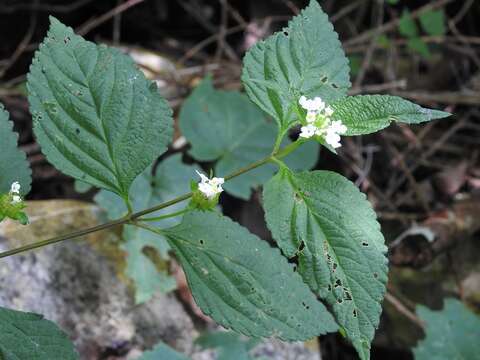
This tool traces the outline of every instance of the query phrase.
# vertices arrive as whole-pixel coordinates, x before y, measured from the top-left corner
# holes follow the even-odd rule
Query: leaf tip
[[[51,15],[49,15],[49,19],[50,25],[51,27],[61,25],[63,25],[57,18]]]
[[[452,114],[448,112],[437,110],[430,110],[431,112],[431,119],[439,119],[446,118],[452,116]]]

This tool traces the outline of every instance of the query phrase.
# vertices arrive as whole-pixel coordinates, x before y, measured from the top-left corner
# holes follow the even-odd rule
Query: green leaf
[[[426,59],[428,59],[431,57],[431,53],[429,48],[427,44],[420,38],[412,38],[407,41],[407,47],[412,51],[417,53]]]
[[[377,42],[378,46],[382,47],[382,48],[386,49],[390,48],[391,44],[391,42],[388,36],[384,34],[377,36]]]
[[[332,105],[335,111],[333,115],[333,120],[341,120],[348,128],[346,135],[359,135],[373,133],[389,126],[392,121],[396,121],[411,124],[416,124],[436,119],[440,119],[452,115],[442,111],[427,109],[399,97],[387,95],[360,95],[358,96],[351,96],[341,100]]]
[[[213,348],[214,349],[218,349],[217,360],[252,360],[248,352],[258,343],[258,339],[242,339],[241,336],[233,332],[218,331],[205,334],[196,339],[195,343],[205,349]]]
[[[188,358],[174,350],[165,344],[162,343],[157,345],[150,351],[144,352],[138,360],[189,360]]]
[[[65,333],[52,322],[45,319],[41,315],[16,311],[4,308],[0,308],[0,358],[3,360],[50,360],[54,359],[73,360],[80,358],[74,349],[72,342],[67,337]]]
[[[194,158],[200,161],[212,161],[223,157],[231,159],[250,155],[242,153],[250,149],[255,160],[259,160],[256,154],[271,151],[275,137],[274,125],[268,122],[262,112],[250,102],[246,96],[238,92],[214,90],[211,78],[206,78],[192,93],[185,102],[180,112],[179,123],[181,132],[192,145],[190,153]],[[268,144],[258,144],[258,139],[262,139],[269,138]]]
[[[103,45],[98,46],[74,34],[72,30],[51,17],[51,25],[48,35],[35,55],[28,78],[29,99],[35,133],[44,153],[50,162],[66,174],[89,184],[115,192],[126,200],[132,181],[165,150],[172,135],[172,125],[171,110],[165,100],[159,95],[156,85],[144,77],[143,73],[138,70],[131,59],[117,50]]]
[[[264,114],[248,100],[246,96],[238,92],[228,91],[219,91],[214,89],[210,78],[206,78],[192,93],[185,102],[180,112],[179,125],[182,133],[192,145],[190,153],[197,161],[211,161],[218,160],[215,166],[215,175],[223,177],[239,169],[267,156],[272,152],[275,141],[275,126],[265,118]],[[260,186],[274,174],[276,166],[269,164],[248,172],[225,183],[224,187],[227,192],[242,199],[248,200],[251,195],[251,189]],[[287,157],[286,162],[296,169],[304,170],[309,169],[315,165],[318,159],[319,145],[313,142],[309,142]],[[283,144],[287,145],[290,140],[285,140]]]
[[[311,0],[309,6],[289,22],[288,27],[252,47],[245,56],[242,80],[248,95],[260,108],[276,120],[280,129],[287,129],[292,121],[298,100],[301,95],[312,97],[319,96],[329,103],[344,97],[350,87],[348,60],[345,55],[337,34],[316,0]]]
[[[157,291],[166,292],[173,290],[176,286],[173,278],[169,277],[166,272],[158,272],[154,264],[142,251],[148,246],[157,250],[161,258],[168,259],[169,246],[167,240],[163,237],[141,228],[130,226],[125,226],[123,236],[125,242],[123,248],[127,253],[127,266],[126,273],[134,282],[136,287],[135,298],[137,303],[148,301]],[[174,198],[189,191],[190,180],[197,176],[195,172],[196,167],[182,164],[182,154],[176,154],[167,158],[159,164],[153,176],[151,167],[147,168],[133,183],[130,192],[130,197],[134,211],[140,211]],[[124,216],[127,212],[127,208],[120,197],[108,191],[102,190],[95,196],[95,200],[99,206],[106,210],[109,218],[113,220]],[[187,205],[185,201],[148,215],[148,217],[155,217],[172,213],[181,210]],[[170,227],[179,223],[181,217],[174,217],[152,222],[150,224],[163,227]]]
[[[352,76],[356,76],[359,72],[361,68],[362,64],[362,57],[359,55],[350,55],[348,57],[351,69],[351,74]]]
[[[183,267],[191,290],[196,302],[205,314],[211,317],[222,326],[252,337],[275,337],[285,340],[305,340],[324,333],[337,330],[337,326],[324,306],[319,302],[286,260],[279,252],[241,226],[215,212],[192,211],[186,214],[181,224],[165,231],[170,243]]]
[[[413,351],[416,360],[464,360],[477,359],[480,352],[480,317],[476,314],[470,311],[466,306],[456,299],[451,298],[445,300],[445,305],[443,311],[433,311],[423,306],[417,306],[417,312],[421,319],[426,322],[426,326],[425,330],[426,338],[420,342]]]
[[[166,251],[163,239],[157,235],[146,232],[141,232],[134,226],[126,225],[123,235],[126,242],[121,247],[127,252],[127,260],[126,275],[134,281],[135,287],[135,300],[136,304],[141,304],[151,299],[157,292],[166,293],[170,292],[176,289],[176,281],[174,277],[168,275],[167,268],[163,271],[158,270],[155,263],[144,253],[144,249],[148,247],[156,250],[161,254]],[[166,267],[166,261],[163,265]]]
[[[378,325],[387,279],[387,270],[386,247],[374,212],[363,194],[350,181],[335,173],[327,171],[320,171],[293,173],[284,168],[264,186],[264,206],[267,224],[274,238],[287,257],[291,258],[298,256],[299,272],[311,289],[330,304],[337,321],[353,344],[362,359],[369,359],[370,342]]]
[[[419,33],[418,27],[417,26],[409,11],[406,8],[403,12],[401,17],[399,21],[399,31],[402,36],[409,38],[413,38],[418,37]]]
[[[75,180],[74,183],[74,187],[75,191],[82,194],[86,193],[92,189],[92,187],[90,184],[83,182],[79,180]]]
[[[18,148],[18,136],[13,130],[13,124],[9,119],[8,113],[4,109],[2,104],[0,104],[0,195],[8,193],[13,182],[18,181],[21,186],[20,193],[25,196],[30,191],[31,183],[31,170],[25,153]]]
[[[421,26],[426,33],[432,36],[440,36],[445,35],[446,31],[446,23],[445,14],[443,10],[431,10],[422,13],[419,18]]]

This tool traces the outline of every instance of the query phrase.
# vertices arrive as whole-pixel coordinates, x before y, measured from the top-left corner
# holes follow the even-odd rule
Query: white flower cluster
[[[198,186],[198,189],[204,194],[207,199],[211,199],[215,197],[216,195],[222,193],[223,189],[221,185],[224,184],[224,178],[220,178],[214,177],[210,179],[206,176],[198,171],[196,171],[199,176],[200,176],[201,180],[201,181]]]
[[[12,198],[11,204],[16,204],[21,202],[22,200],[20,196],[20,190],[21,186],[19,182],[17,181],[13,183],[12,183],[10,191],[10,196],[11,194]]]
[[[346,134],[347,128],[340,120],[334,121],[331,120],[331,116],[333,115],[334,111],[331,107],[326,105],[320,97],[316,97],[313,99],[308,99],[304,96],[300,96],[299,103],[307,112],[306,120],[308,125],[302,126],[300,136],[305,138],[309,138],[315,135],[324,137],[325,141],[334,148],[337,148],[341,146],[340,141],[340,135]]]

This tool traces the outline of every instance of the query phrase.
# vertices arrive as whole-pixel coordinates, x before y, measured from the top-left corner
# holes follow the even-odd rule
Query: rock
[[[259,358],[273,360],[321,360],[320,352],[307,348],[305,344],[301,342],[289,343],[274,339],[268,339],[255,347],[250,353],[254,359]],[[208,349],[210,350],[198,350],[193,353],[192,360],[217,360],[216,351]]]
[[[314,351],[307,348],[304,343],[299,342],[291,343],[283,342],[279,340],[273,339],[269,339],[269,340],[257,346],[253,351],[253,355],[258,356],[263,356],[268,359],[277,360],[321,360],[321,357],[318,351]]]
[[[0,306],[42,314],[62,327],[73,341],[82,359],[97,359],[107,352],[119,352],[137,347],[146,349],[162,341],[182,351],[190,352],[197,334],[192,321],[174,295],[164,295],[160,294],[147,303],[135,307],[127,282],[119,281],[117,270],[122,266],[112,263],[111,259],[122,258],[121,254],[112,255],[114,244],[118,244],[119,238],[116,231],[105,231],[89,235],[88,242],[85,238],[65,242],[0,260]],[[0,247],[2,251],[29,241],[48,238],[77,229],[97,225],[100,210],[93,205],[75,201],[29,202],[28,211],[32,224],[24,228],[9,222],[0,224]],[[110,244],[110,254],[104,254],[106,244]],[[91,245],[102,243],[102,247]]]
[[[154,347],[160,340],[170,345],[182,353],[190,353],[193,349],[193,342],[198,335],[197,331],[194,328],[192,320],[186,313],[181,303],[172,295],[158,294],[148,302],[134,309],[133,319],[136,331],[136,341],[142,348],[147,349]]]

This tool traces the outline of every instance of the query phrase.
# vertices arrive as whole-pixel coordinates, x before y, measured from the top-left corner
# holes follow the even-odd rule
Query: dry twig
[[[82,36],[86,34],[95,28],[106,22],[112,18],[134,6],[135,6],[145,1],[146,0],[129,0],[124,3],[112,9],[106,13],[97,18],[93,19],[81,26],[77,29],[77,33]]]

